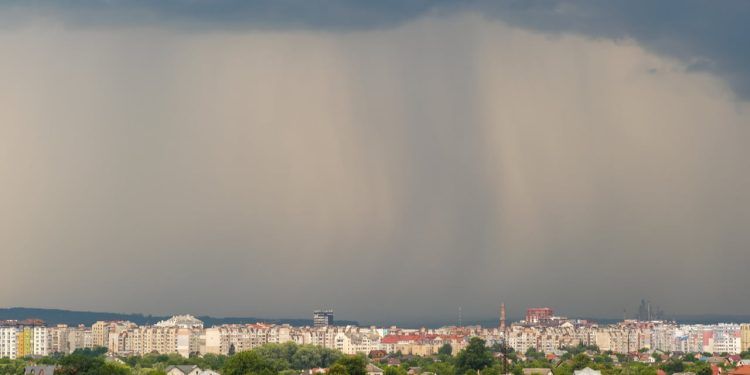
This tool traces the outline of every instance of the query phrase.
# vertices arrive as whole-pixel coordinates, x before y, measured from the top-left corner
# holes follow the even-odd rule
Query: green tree
[[[358,355],[347,355],[340,358],[336,363],[336,365],[340,365],[344,367],[348,375],[366,375],[366,370],[367,362],[364,356]]]
[[[222,368],[227,359],[227,356],[208,353],[202,356],[202,360],[204,365],[203,367],[209,368],[214,370],[218,370]]]
[[[529,347],[525,353],[525,355],[527,358],[527,360],[535,360],[544,359],[544,353],[536,350],[537,349],[533,347]]]
[[[502,375],[503,373],[503,369],[501,365],[496,363],[494,365],[490,367],[486,367],[485,369],[481,371],[481,375]]]
[[[270,375],[274,374],[283,369],[278,369],[274,368],[273,363],[260,355],[255,351],[244,351],[234,355],[227,360],[221,374],[226,375]]]
[[[579,370],[589,366],[591,362],[591,360],[587,355],[583,353],[576,354],[572,361],[572,366],[574,370]]]
[[[326,373],[329,375],[349,375],[347,368],[343,365],[339,363],[336,363],[330,367],[328,372]]]
[[[404,369],[400,367],[396,366],[386,366],[384,369],[384,375],[406,375],[407,371]]]
[[[485,345],[485,341],[477,337],[470,338],[469,345],[459,353],[456,358],[456,363],[457,373],[462,374],[469,370],[481,370],[492,365],[493,361],[492,354],[489,348]]]
[[[455,366],[451,362],[447,361],[443,361],[439,362],[436,362],[425,366],[422,368],[426,371],[432,372],[438,375],[454,375],[456,372]]]
[[[685,367],[682,361],[674,359],[670,359],[662,364],[660,367],[661,369],[670,374],[682,372],[684,372]]]
[[[60,359],[59,363],[60,369],[55,372],[64,375],[125,375],[130,374],[129,368],[110,363],[105,362],[104,357],[95,350],[85,350],[81,351],[77,351]]]
[[[448,343],[443,344],[438,350],[438,354],[445,355],[449,356],[452,355],[452,346]]]
[[[688,367],[688,371],[693,372],[697,375],[710,375],[713,373],[709,364],[705,362],[697,362]]]
[[[322,357],[321,352],[317,347],[306,345],[304,345],[299,347],[297,351],[293,354],[290,360],[290,363],[293,368],[298,370],[309,369],[316,367],[321,367],[322,361]]]
[[[637,362],[627,363],[627,366],[623,369],[623,373],[630,375],[656,375],[656,368],[647,365],[642,363]]]
[[[681,357],[683,358],[681,358],[683,362],[696,362],[697,360],[695,356],[695,353],[686,353],[686,354]]]
[[[573,375],[573,369],[570,365],[563,363],[552,370],[554,375]]]

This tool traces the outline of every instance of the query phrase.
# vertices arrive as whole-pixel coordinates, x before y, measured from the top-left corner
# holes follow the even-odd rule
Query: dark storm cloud
[[[235,0],[202,1],[184,0],[151,1],[145,0],[78,0],[56,1],[39,0],[34,2],[18,1],[5,2],[5,7],[9,9],[16,8],[32,9],[43,13],[48,11],[57,12],[72,21],[84,24],[136,23],[143,24],[157,21],[172,22],[187,22],[194,26],[253,28],[317,28],[333,30],[376,28],[395,25],[428,12],[441,4],[448,4],[448,0],[418,0],[410,1],[388,0],[377,1],[315,0],[311,1],[289,0],[251,0],[247,1]]]
[[[461,1],[431,0],[349,0],[282,0],[230,0],[208,1],[176,0],[167,1],[125,0],[71,0],[65,1],[39,0],[34,2],[20,1],[5,2],[5,9],[33,9],[42,13],[62,11],[65,17],[78,23],[91,25],[171,23],[197,27],[291,29],[310,28],[325,30],[357,30],[390,27],[424,15],[436,15],[464,11],[475,11],[517,26],[550,33],[568,32],[606,38],[632,38],[652,51],[684,61],[689,69],[714,73],[722,76],[739,96],[746,99],[750,96],[750,29],[747,24],[750,19],[750,2],[738,0],[717,2],[694,0],[682,1],[678,0],[560,1],[555,0],[507,1],[473,0]]]
[[[521,1],[491,5],[487,3],[483,7],[489,14],[512,24],[546,32],[573,32],[591,36],[617,39],[632,38],[652,51],[682,60],[691,68],[698,71],[707,71],[722,76],[738,95],[746,99],[750,97],[750,30],[747,26],[750,15],[750,1],[728,1],[716,2],[695,0],[683,1],[650,1],[646,0],[592,1]]]
[[[749,103],[737,102],[710,70],[727,78],[738,52],[710,55],[704,45],[725,31],[690,40],[681,36],[687,21],[657,26],[661,6],[638,24],[627,2],[603,8],[594,3],[512,2],[175,1],[169,2],[38,1],[3,3],[0,18],[26,25],[0,28],[0,104],[0,254],[15,263],[0,274],[0,286],[28,280],[25,288],[0,288],[0,298],[8,304],[143,312],[300,317],[323,305],[333,305],[342,317],[364,321],[425,323],[433,320],[450,321],[461,304],[466,317],[494,315],[502,298],[516,317],[526,305],[545,304],[572,315],[617,315],[644,296],[668,310],[688,313],[748,311],[748,299],[716,290],[750,290],[736,275],[747,269],[750,178],[746,172]],[[695,12],[669,16],[685,20],[699,17]]]

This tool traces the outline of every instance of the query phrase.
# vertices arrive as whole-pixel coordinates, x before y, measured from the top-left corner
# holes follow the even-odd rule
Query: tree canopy
[[[459,352],[456,358],[456,363],[457,373],[462,374],[469,370],[481,370],[492,365],[493,359],[490,349],[485,345],[485,341],[477,337],[471,338],[467,347]]]

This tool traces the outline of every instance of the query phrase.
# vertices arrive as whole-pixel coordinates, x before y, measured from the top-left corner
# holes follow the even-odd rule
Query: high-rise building
[[[31,319],[22,321],[8,321],[0,322],[0,357],[19,358],[26,356],[36,355],[43,356],[49,354],[48,349],[49,338],[47,328],[42,320],[38,320]]]
[[[741,346],[741,350],[744,351],[750,350],[750,324],[745,323],[740,325]]]
[[[17,359],[17,352],[18,328],[14,326],[4,326],[0,325],[0,358],[4,358]]]
[[[552,317],[553,315],[553,310],[547,306],[542,308],[531,308],[527,309],[525,322],[531,324],[536,324],[541,322]]]
[[[314,327],[321,327],[332,326],[334,322],[333,310],[315,310],[313,316],[313,323]]]
[[[500,314],[500,327],[499,325],[500,330],[505,330],[506,326],[506,313],[505,304],[503,303],[501,303]]]
[[[137,325],[128,321],[98,321],[93,324],[91,329],[93,342],[93,347],[105,347],[116,352],[119,347],[118,342],[120,333],[128,329],[133,328]]]

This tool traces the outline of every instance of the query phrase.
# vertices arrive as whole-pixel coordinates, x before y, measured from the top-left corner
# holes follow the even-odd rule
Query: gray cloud
[[[745,26],[750,15],[750,3],[743,1],[731,1],[716,3],[701,1],[619,1],[601,2],[584,0],[571,2],[563,1],[537,1],[493,4],[483,7],[490,14],[512,24],[546,32],[573,32],[591,36],[617,39],[631,38],[652,51],[676,58],[686,63],[689,69],[714,73],[722,76],[740,97],[747,99],[750,95],[750,48],[743,47],[750,36],[750,30]]]
[[[748,109],[706,71],[688,72],[689,64],[655,55],[632,42],[568,35],[552,38],[471,14],[454,14],[352,32],[312,32],[295,28],[190,32],[151,21],[136,27],[69,27],[47,17],[1,32],[0,141],[0,252],[14,264],[0,274],[1,284],[25,286],[0,289],[0,298],[9,304],[161,313],[184,312],[234,315],[303,316],[321,305],[333,305],[341,317],[369,321],[450,321],[461,304],[466,318],[493,316],[501,298],[517,316],[525,305],[547,304],[573,315],[615,315],[645,295],[672,312],[747,312],[747,299],[715,291],[748,289],[734,275],[745,271],[750,207],[744,196],[750,185],[745,169]]]
[[[750,98],[750,48],[746,47],[750,32],[746,24],[750,16],[750,3],[741,0],[716,2],[669,0],[665,1],[625,0],[602,2],[592,0],[564,1],[553,0],[507,1],[472,0],[468,1],[433,0],[393,1],[340,0],[286,1],[256,0],[247,1],[233,0],[206,1],[84,0],[52,1],[4,1],[3,8],[19,12],[8,12],[11,18],[25,18],[29,10],[39,15],[61,16],[80,25],[145,25],[162,24],[181,25],[188,28],[283,29],[312,29],[340,31],[393,27],[422,16],[448,14],[465,11],[477,12],[513,25],[547,33],[577,33],[597,38],[634,39],[651,51],[682,60],[690,71],[706,71],[720,75],[742,99]]]

